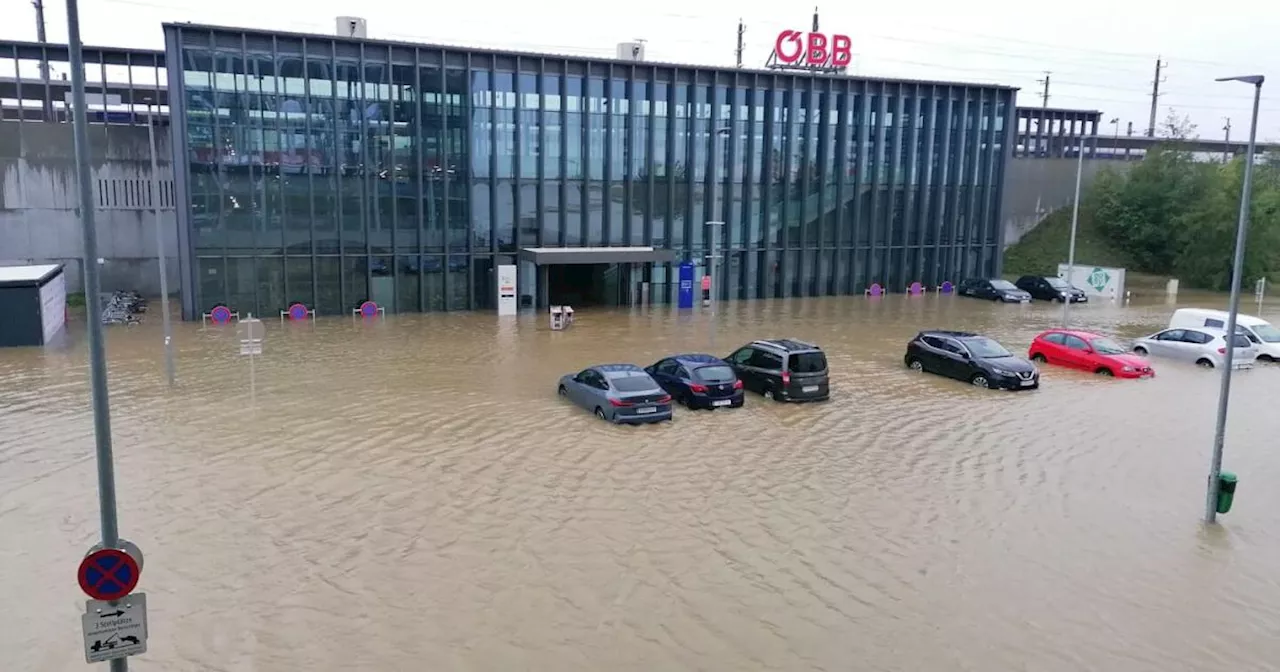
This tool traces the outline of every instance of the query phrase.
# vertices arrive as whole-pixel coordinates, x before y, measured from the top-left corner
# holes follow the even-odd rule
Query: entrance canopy
[[[637,246],[635,247],[590,247],[568,248],[557,247],[524,248],[519,251],[519,260],[541,265],[608,264],[643,263],[668,263],[676,260],[676,250]]]

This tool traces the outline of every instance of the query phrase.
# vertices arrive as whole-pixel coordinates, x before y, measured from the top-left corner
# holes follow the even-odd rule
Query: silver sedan
[[[590,367],[576,374],[564,375],[559,382],[557,392],[561,398],[565,398],[594,413],[598,418],[616,423],[648,423],[672,420],[671,397],[640,367],[629,364],[610,364]]]
[[[1167,329],[1134,341],[1133,350],[1136,354],[1158,356],[1192,363],[1209,368],[1218,368],[1224,364],[1226,352],[1226,330],[1204,327]],[[1240,369],[1253,367],[1259,353],[1258,348],[1242,334],[1236,334],[1231,367]]]

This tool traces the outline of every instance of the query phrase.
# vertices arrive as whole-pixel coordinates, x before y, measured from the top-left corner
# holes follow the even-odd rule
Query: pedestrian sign
[[[95,600],[86,601],[86,611],[82,616],[86,662],[92,664],[145,653],[147,648],[147,618],[145,593],[136,593],[114,603]]]

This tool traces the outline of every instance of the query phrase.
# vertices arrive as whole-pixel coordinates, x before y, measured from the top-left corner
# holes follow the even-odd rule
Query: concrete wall
[[[65,263],[69,292],[83,292],[82,242],[71,125],[66,123],[0,121],[0,265],[51,262]],[[88,129],[93,175],[95,214],[103,292],[131,290],[150,295],[159,295],[158,255],[149,184],[151,176],[149,147],[146,126],[95,124]],[[161,182],[159,199],[170,291],[178,292],[179,275],[168,130],[159,126],[156,136]]]
[[[1073,202],[1077,165],[1077,158],[1018,158],[1010,159],[1004,193],[1002,215],[1006,246],[1016,243],[1046,216],[1057,209],[1070,206]],[[1085,158],[1082,174],[1082,191],[1086,191],[1093,180],[1103,169],[1110,168],[1119,171],[1125,171],[1138,162]]]

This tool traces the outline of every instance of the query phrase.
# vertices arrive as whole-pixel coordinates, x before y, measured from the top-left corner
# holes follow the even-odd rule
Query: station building
[[[494,308],[497,265],[516,264],[520,305],[620,305],[675,302],[678,264],[688,259],[705,270],[712,242],[719,261],[715,290],[721,299],[860,294],[874,282],[896,291],[916,280],[928,286],[1001,271],[1000,202],[1015,115],[1015,88],[699,66],[512,52],[185,24],[164,25],[184,316],[192,320],[221,303],[239,312],[271,315],[297,301],[326,314],[346,314],[367,299],[393,312]]]

